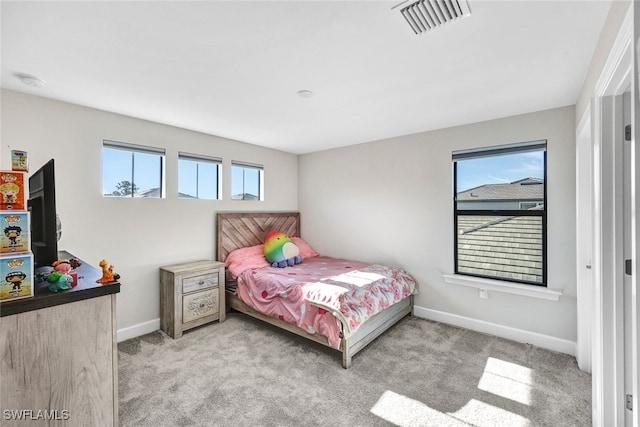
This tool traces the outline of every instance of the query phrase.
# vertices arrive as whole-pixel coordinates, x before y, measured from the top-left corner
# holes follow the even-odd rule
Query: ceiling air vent
[[[471,14],[468,4],[466,0],[419,0],[417,1],[405,1],[393,7],[392,9],[399,8],[401,13],[415,34],[421,34],[433,29],[437,28],[446,23],[467,17]]]

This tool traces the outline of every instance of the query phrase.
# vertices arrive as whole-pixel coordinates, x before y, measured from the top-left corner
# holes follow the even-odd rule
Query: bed
[[[227,307],[342,352],[342,365],[347,370],[351,365],[353,356],[381,334],[413,311],[413,296],[417,291],[417,284],[411,276],[402,270],[380,265],[324,257],[314,253],[300,237],[300,216],[298,212],[217,213],[217,260],[227,264],[225,289]],[[279,268],[244,262],[245,254],[260,252],[265,235],[272,230],[279,230],[291,237],[300,248],[303,262],[294,266]],[[243,254],[243,268],[238,270],[237,264],[230,265]],[[300,305],[301,313],[293,313],[295,301]],[[262,286],[262,292],[248,286]],[[285,310],[281,315],[275,310]]]

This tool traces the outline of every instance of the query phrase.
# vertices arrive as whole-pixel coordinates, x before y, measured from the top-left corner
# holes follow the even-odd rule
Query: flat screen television
[[[58,259],[58,253],[57,242],[58,238],[57,231],[56,201],[55,192],[55,172],[54,159],[52,159],[29,177],[29,190],[28,209],[31,214],[31,230],[32,244],[31,246],[34,258],[34,264],[36,268],[51,265],[54,261]]]

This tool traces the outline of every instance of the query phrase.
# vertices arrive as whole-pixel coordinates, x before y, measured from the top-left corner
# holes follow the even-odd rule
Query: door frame
[[[615,143],[622,138],[622,101],[620,96],[630,85],[634,100],[632,104],[633,134],[638,133],[638,107],[637,90],[638,78],[635,72],[633,37],[634,17],[638,23],[638,13],[631,4],[596,86],[591,106],[593,153],[593,218],[594,222],[593,247],[593,301],[594,305],[592,369],[593,399],[593,426],[624,425],[625,418],[624,369],[624,325],[623,234],[624,225],[622,214],[623,205],[622,146]],[[636,321],[633,327],[632,352],[634,402],[633,425],[639,426],[638,389],[638,301],[636,263],[639,238],[636,222],[638,209],[632,217],[633,296],[632,317]],[[632,183],[631,204],[637,208],[640,202],[636,196],[635,186],[638,176],[637,169],[632,166],[631,179]],[[634,151],[632,165],[639,165],[638,152]]]
[[[577,307],[577,328],[576,357],[579,368],[584,371],[592,372],[593,333],[594,329],[593,318],[594,309],[593,246],[594,227],[593,214],[593,193],[594,189],[593,180],[593,135],[590,103],[586,109],[580,121],[576,131],[576,273],[577,285],[576,289]]]

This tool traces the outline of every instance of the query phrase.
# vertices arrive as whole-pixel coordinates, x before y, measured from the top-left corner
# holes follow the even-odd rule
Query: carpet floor
[[[415,317],[405,318],[353,357],[353,366],[346,371],[341,365],[341,355],[335,351],[235,312],[231,312],[224,323],[213,323],[187,332],[175,341],[160,331],[118,343],[120,426],[172,426],[391,426],[591,426],[591,376],[578,369],[575,357]]]

